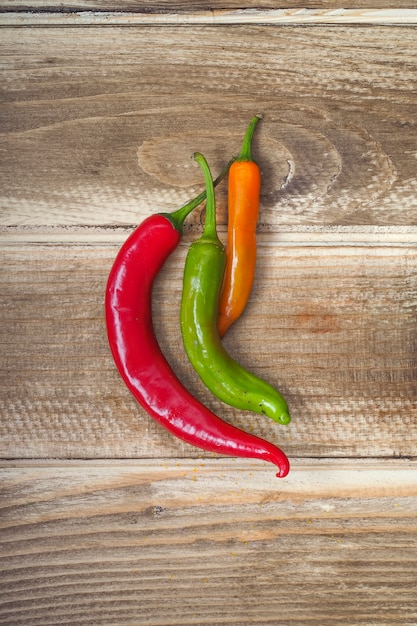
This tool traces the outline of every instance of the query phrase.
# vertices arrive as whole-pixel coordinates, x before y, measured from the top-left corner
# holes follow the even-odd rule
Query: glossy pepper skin
[[[168,257],[177,247],[181,239],[182,226],[187,214],[205,198],[203,193],[198,198],[173,214],[156,214],[144,220],[130,236],[120,249],[109,275],[105,298],[105,310],[108,339],[115,363],[125,383],[137,401],[154,419],[174,435],[188,443],[208,451],[222,454],[259,459],[273,463],[279,468],[278,477],[287,476],[290,465],[285,454],[273,444],[245,432],[223,421],[192,396],[179,380],[164,356],[155,336],[152,319],[152,287],[155,279]]]
[[[242,314],[249,299],[254,279],[257,253],[256,231],[259,213],[261,182],[261,174],[259,166],[252,160],[251,151],[252,138],[256,127],[261,117],[257,115],[251,119],[245,134],[240,155],[230,167],[228,178],[228,240],[226,250],[226,265],[219,306],[218,329],[222,338],[228,329]]]
[[[224,247],[217,235],[216,224],[214,190],[209,167],[203,155],[196,153],[195,158],[202,168],[205,176],[207,195],[205,228],[202,236],[191,244],[185,263],[180,317],[182,335],[185,349],[191,363],[205,385],[220,399],[231,406],[265,415],[282,424],[289,424],[290,418],[287,403],[278,391],[265,381],[244,368],[228,354],[221,341],[217,325],[220,291],[223,279],[226,260]]]

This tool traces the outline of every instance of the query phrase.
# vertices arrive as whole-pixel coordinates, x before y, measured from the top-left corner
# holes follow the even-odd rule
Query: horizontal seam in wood
[[[288,25],[292,26],[377,25],[385,26],[398,25],[411,26],[417,24],[417,9],[275,9],[270,10],[260,9],[240,9],[234,10],[201,11],[182,13],[147,13],[124,11],[90,11],[86,10],[72,11],[12,11],[0,13],[0,26],[20,27],[37,26],[174,26],[223,25],[255,25],[270,26]]]

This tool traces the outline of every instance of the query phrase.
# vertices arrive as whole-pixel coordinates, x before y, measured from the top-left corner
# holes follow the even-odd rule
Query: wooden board
[[[4,69],[2,119],[2,188],[0,224],[5,225],[134,225],[155,209],[172,210],[201,189],[201,175],[190,156],[197,150],[203,151],[216,173],[239,148],[243,132],[251,116],[260,112],[265,116],[255,140],[254,153],[262,165],[264,179],[260,227],[278,232],[283,226],[334,225],[417,225],[416,145],[417,139],[416,71],[414,62],[417,37],[415,28],[390,28],[390,45],[387,50],[384,28],[330,28],[210,27],[190,28],[64,28],[37,29],[3,29],[0,43]],[[219,223],[224,223],[224,193],[218,198],[223,212]],[[229,42],[227,46],[218,46],[218,40]],[[110,41],[113,53],[107,56]]]
[[[156,8],[149,11],[145,9],[135,11],[120,7],[116,10],[111,11],[96,7],[79,9],[74,7],[63,10],[53,6],[38,12],[21,9],[18,13],[4,10],[0,14],[0,26],[25,27],[38,27],[75,26],[79,27],[92,26],[98,27],[121,26],[135,27],[140,26],[241,25],[271,25],[275,26],[292,25],[302,26],[321,25],[392,25],[412,26],[417,24],[417,8],[371,8],[367,7],[347,8],[339,8],[299,8],[295,7],[285,8],[238,8],[218,9],[205,7],[189,12],[178,10]]]
[[[79,463],[20,465],[3,470],[1,537],[3,560],[0,623],[9,625],[106,624],[153,626],[238,624],[308,624],[324,626],[339,624],[378,626],[391,624],[410,626],[417,621],[415,593],[417,582],[416,506],[417,490],[414,465],[404,462],[359,463],[355,469],[345,463],[296,462],[290,478],[280,482],[271,471],[247,462],[218,461],[176,462],[153,461],[118,464]]]
[[[64,13],[68,13],[72,11],[85,12],[93,11],[100,12],[109,11],[114,13],[126,11],[151,15],[171,13],[180,15],[184,21],[196,12],[217,12],[221,14],[228,10],[248,10],[257,11],[265,9],[275,9],[285,7],[288,11],[295,10],[322,10],[330,12],[335,9],[345,9],[347,5],[343,0],[294,0],[277,6],[276,0],[264,0],[260,3],[255,0],[212,0],[208,2],[204,0],[155,0],[150,3],[145,0],[122,0],[116,3],[112,0],[74,0],[62,2],[55,0],[2,0],[2,11],[27,11],[43,13],[47,11],[58,11]],[[348,7],[357,11],[373,9],[379,10],[393,9],[393,3],[388,0],[350,0]],[[411,0],[395,0],[395,9],[415,9],[415,3]],[[20,15],[16,14],[15,19],[18,24]],[[93,19],[89,15],[87,19]]]
[[[250,626],[335,626],[415,626],[417,620],[416,586],[417,442],[416,320],[417,316],[417,93],[415,8],[409,1],[306,2],[277,7],[276,2],[159,2],[123,1],[25,2],[6,0],[0,12],[0,459],[0,623],[9,626],[107,625],[118,626]],[[174,209],[202,190],[202,177],[191,156],[196,149],[205,153],[215,173],[238,149],[249,118],[260,111],[264,116],[255,136],[254,151],[263,173],[256,281],[247,311],[224,340],[234,358],[279,387],[289,401],[293,420],[287,428],[225,406],[204,389],[185,358],[178,322],[182,270],[188,245],[202,231],[203,206],[187,220],[183,242],[157,278],[153,305],[156,332],[165,354],[189,389],[225,419],[279,444],[291,458],[291,473],[279,481],[271,465],[215,456],[183,444],[166,433],[138,407],[120,380],[110,356],[104,327],[103,300],[107,276],[118,248],[134,227],[150,213]],[[226,185],[217,190],[219,234],[226,237]]]
[[[415,247],[300,247],[280,245],[268,234],[259,239],[258,272],[247,312],[225,339],[225,346],[238,361],[279,388],[289,402],[293,420],[288,427],[278,426],[268,419],[231,408],[216,400],[202,385],[186,359],[180,334],[179,315],[182,272],[189,241],[185,241],[165,266],[154,288],[154,319],[162,349],[185,385],[223,418],[283,446],[291,456],[414,456],[417,444],[417,415],[415,310],[417,306],[417,257]],[[0,385],[2,402],[1,451],[2,457],[125,457],[192,456],[202,454],[168,435],[139,408],[121,380],[113,364],[107,344],[103,306],[106,278],[119,246],[111,245],[17,245],[8,246],[1,281],[5,305],[0,331],[3,358],[6,366]]]

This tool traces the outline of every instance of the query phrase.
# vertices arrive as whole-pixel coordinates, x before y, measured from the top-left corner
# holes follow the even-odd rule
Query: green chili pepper
[[[266,415],[275,421],[284,424],[291,422],[286,400],[267,382],[245,369],[228,354],[221,341],[217,326],[220,293],[226,264],[226,253],[222,242],[217,237],[214,188],[209,167],[203,155],[197,153],[193,156],[202,169],[205,179],[207,196],[206,207],[206,220],[202,236],[191,244],[188,252],[184,269],[183,288],[181,307],[181,329],[185,350],[192,365],[206,386],[222,401],[234,407]]]

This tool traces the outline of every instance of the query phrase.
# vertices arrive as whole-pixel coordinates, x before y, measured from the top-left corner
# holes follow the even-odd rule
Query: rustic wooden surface
[[[1,11],[31,11],[35,13],[34,18],[40,17],[36,13],[57,11],[63,13],[83,11],[120,13],[126,11],[153,16],[164,13],[169,13],[181,15],[181,22],[193,17],[197,12],[216,12],[220,13],[231,10],[250,10],[258,13],[264,9],[269,10],[283,9],[289,11],[320,10],[329,12],[338,9],[352,9],[356,11],[371,10],[415,9],[415,3],[411,0],[398,0],[394,3],[387,0],[352,0],[347,4],[342,0],[292,0],[287,5],[278,3],[274,0],[264,0],[260,3],[255,0],[212,0],[208,2],[204,0],[155,0],[151,3],[141,0],[121,0],[116,3],[112,0],[73,0],[64,3],[57,0],[2,0]],[[14,22],[19,23],[19,15],[14,15]],[[86,21],[91,20],[91,15],[85,15]]]
[[[183,459],[173,464],[162,460],[116,463],[51,463],[10,465],[3,470],[2,511],[3,566],[1,623],[47,626],[58,624],[146,624],[170,626],[188,624],[324,624],[409,625],[416,624],[417,544],[410,541],[417,534],[415,464],[408,462],[364,462],[357,468],[350,462],[294,462],[291,480],[278,482],[270,471],[248,463],[219,460],[192,462]]]
[[[416,19],[412,2],[293,2],[281,13],[275,2],[152,3],[114,2],[23,2],[3,1],[0,14],[1,117],[0,152],[0,430],[1,624],[43,626],[70,624],[157,626],[227,624],[414,626],[417,622],[416,512],[417,370],[417,121]],[[202,189],[201,173],[190,157],[196,149],[204,152],[215,172],[238,150],[246,124],[253,113],[264,113],[253,146],[263,174],[257,276],[247,312],[224,339],[229,351],[247,367],[276,384],[288,399],[293,420],[286,428],[224,406],[202,387],[184,356],[178,322],[181,274],[187,247],[201,230],[202,207],[188,219],[183,242],[156,280],[154,296],[155,327],[162,347],[182,381],[221,416],[284,447],[293,465],[289,478],[277,481],[272,466],[252,461],[218,458],[174,440],[139,408],[120,381],[110,356],[104,331],[103,298],[107,275],[118,248],[139,221],[154,211],[175,209]],[[226,186],[217,191],[220,236],[226,237]]]
[[[415,322],[417,259],[411,246],[375,247],[352,246],[312,247],[268,245],[271,235],[260,237],[257,278],[246,314],[224,340],[234,357],[281,389],[290,404],[293,421],[287,429],[268,420],[224,406],[202,387],[184,355],[179,326],[180,281],[187,243],[170,260],[154,289],[155,324],[162,347],[178,374],[197,395],[223,416],[283,446],[289,454],[299,456],[413,456],[417,439],[417,413],[415,371]],[[1,451],[3,457],[147,457],[200,455],[202,451],[191,449],[170,436],[140,411],[121,381],[111,359],[105,337],[103,298],[107,274],[118,248],[118,245],[52,245],[16,244],[5,247],[2,288],[6,304],[0,336],[7,357],[5,373],[0,382],[3,413],[7,417],[2,426]]]

